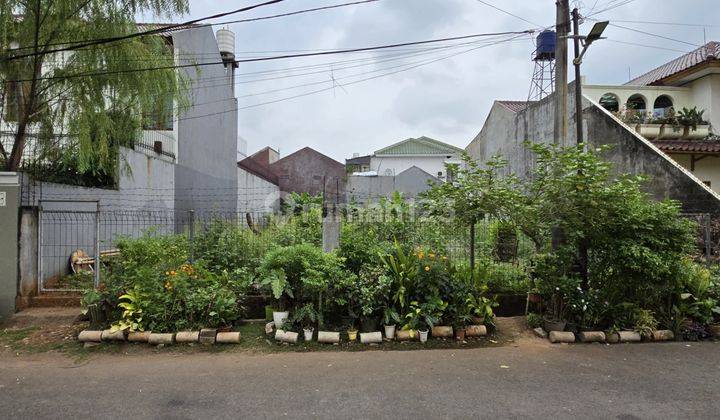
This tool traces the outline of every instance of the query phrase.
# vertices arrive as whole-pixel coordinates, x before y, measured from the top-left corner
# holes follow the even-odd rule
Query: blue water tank
[[[537,38],[537,47],[535,59],[538,60],[551,60],[555,59],[555,53],[557,38],[556,31],[547,30],[540,33]]]

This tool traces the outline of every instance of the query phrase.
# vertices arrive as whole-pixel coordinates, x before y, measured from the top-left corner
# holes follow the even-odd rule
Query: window
[[[174,124],[174,102],[171,96],[156,100],[151,110],[143,111],[143,130],[161,130],[172,131]]]
[[[633,94],[628,100],[626,106],[629,111],[634,111],[638,113],[645,113],[647,108],[646,101],[642,95],[638,94]]]
[[[655,100],[653,108],[653,112],[656,117],[661,117],[666,115],[674,106],[672,98],[667,95],[661,95]]]
[[[611,112],[619,112],[619,99],[615,94],[611,93],[606,93],[601,97],[599,102],[602,107]]]

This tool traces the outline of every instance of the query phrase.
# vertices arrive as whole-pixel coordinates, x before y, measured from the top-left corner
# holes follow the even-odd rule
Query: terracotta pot
[[[466,332],[465,328],[455,328],[455,336],[456,340],[461,341],[465,340]]]

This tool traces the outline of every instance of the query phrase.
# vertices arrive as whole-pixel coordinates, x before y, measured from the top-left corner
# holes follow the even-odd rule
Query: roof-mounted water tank
[[[226,27],[218,30],[216,34],[217,41],[218,45],[223,61],[226,65],[231,64],[235,67],[237,67],[237,63],[235,61],[235,34]]]

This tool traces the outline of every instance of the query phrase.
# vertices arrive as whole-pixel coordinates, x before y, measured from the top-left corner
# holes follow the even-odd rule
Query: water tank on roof
[[[535,60],[555,60],[555,52],[557,40],[557,36],[555,31],[547,30],[540,33],[537,38],[537,48],[535,56]]]
[[[224,28],[217,31],[216,36],[219,50],[224,60],[235,60],[235,34],[227,28]]]

